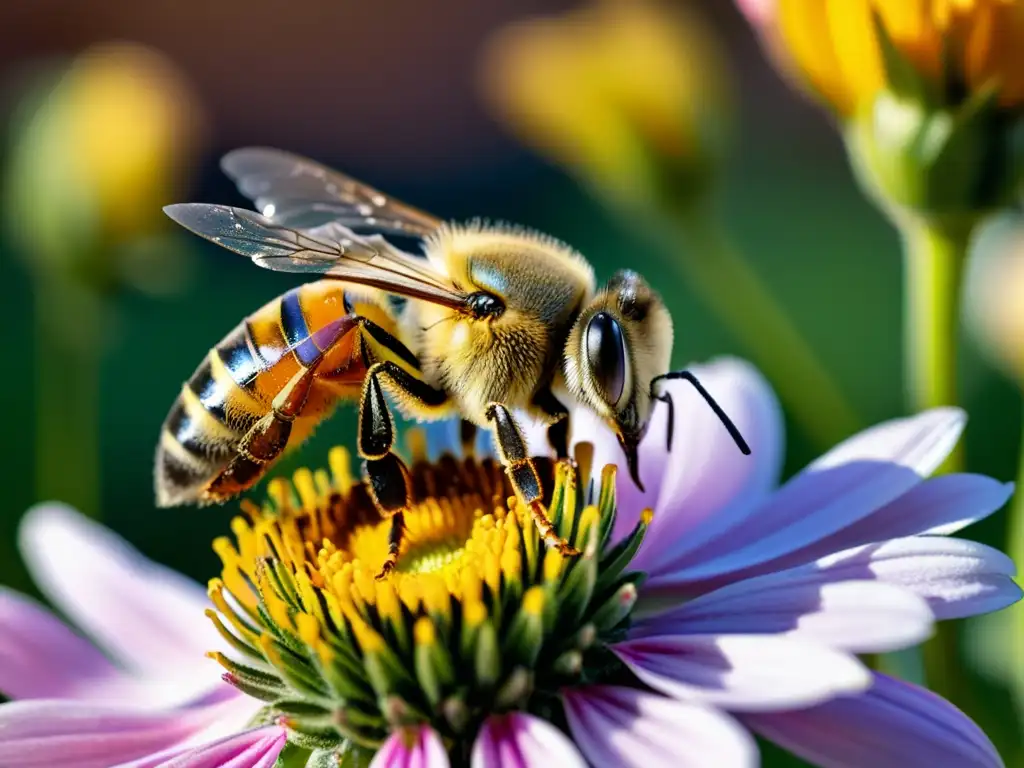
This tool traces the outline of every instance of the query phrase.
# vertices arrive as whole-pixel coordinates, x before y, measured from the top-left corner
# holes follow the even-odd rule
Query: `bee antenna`
[[[745,455],[751,455],[751,450],[739,430],[720,406],[692,372],[684,370],[665,373],[656,377],[651,381],[651,396],[659,401],[666,402],[669,407],[668,440],[669,448],[671,451],[674,417],[674,406],[670,393],[659,394],[655,392],[655,384],[662,380],[684,380],[690,383],[703,398],[722,423],[740,450]]]
[[[422,332],[426,332],[443,323],[451,320],[454,318],[451,316],[446,316],[436,321],[430,325],[426,327],[421,327],[420,330]]]

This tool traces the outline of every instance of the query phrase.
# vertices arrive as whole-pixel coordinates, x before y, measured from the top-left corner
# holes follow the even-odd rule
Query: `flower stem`
[[[974,223],[945,224],[908,217],[896,223],[903,235],[906,270],[905,279],[905,352],[907,396],[909,409],[914,412],[957,403],[957,358],[959,322],[959,302],[962,272]],[[930,688],[961,706],[968,692],[960,674],[960,652],[956,625],[949,622],[937,625],[935,636],[923,646],[926,679]],[[936,473],[959,472],[963,467],[964,457],[962,446],[958,445]]]
[[[717,216],[704,208],[679,218],[673,235],[677,246],[673,264],[682,270],[683,276],[727,327],[746,347],[753,360],[773,383],[787,411],[808,436],[820,446],[829,447],[858,430],[862,423],[839,388],[790,319],[745,260],[722,226]]]
[[[60,500],[95,518],[99,513],[99,412],[101,339],[95,337],[101,326],[100,308],[93,297],[84,296],[82,291],[60,280],[39,278],[35,282],[36,453],[36,492],[39,500]]]
[[[906,383],[909,409],[914,412],[957,403],[957,365],[959,300],[962,272],[973,227],[960,225],[947,226],[913,221],[902,225],[906,268],[905,279],[905,341]],[[938,472],[958,471],[963,465],[963,449],[959,445]]]

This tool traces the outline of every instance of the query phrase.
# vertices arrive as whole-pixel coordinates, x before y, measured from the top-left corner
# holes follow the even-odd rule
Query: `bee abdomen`
[[[206,487],[228,464],[234,456],[238,442],[245,433],[263,414],[265,407],[235,380],[237,374],[231,371],[221,352],[222,343],[212,350],[183,387],[164,423],[157,455],[157,478],[156,487],[158,503],[162,506],[201,501]],[[231,334],[225,342],[231,341],[236,334]],[[237,365],[237,355],[233,359]]]

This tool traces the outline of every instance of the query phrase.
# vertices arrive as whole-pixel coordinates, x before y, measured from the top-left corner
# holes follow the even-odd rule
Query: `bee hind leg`
[[[256,422],[241,439],[235,449],[235,454],[228,466],[207,486],[203,496],[209,501],[225,501],[249,489],[258,482],[285,450],[291,435],[293,421],[302,413],[312,386],[319,375],[319,366],[327,352],[357,324],[357,318],[346,316],[322,328],[297,350],[300,356],[305,355],[304,364],[273,400],[271,410]]]
[[[533,462],[528,454],[521,431],[506,407],[499,403],[491,403],[486,412],[487,418],[492,424],[498,450],[507,475],[517,495],[529,508],[533,519],[543,540],[568,557],[580,554],[578,550],[559,536],[543,505],[543,491],[540,479]]]
[[[392,418],[384,395],[383,382],[387,382],[393,393],[428,408],[441,407],[447,400],[447,394],[430,386],[390,360],[372,365],[365,379],[359,407],[358,452],[364,461],[363,470],[372,499],[382,516],[391,520],[388,555],[377,578],[384,578],[396,567],[404,533],[404,515],[414,501],[412,479],[404,462],[393,452],[394,432]]]
[[[259,481],[284,450],[291,434],[292,423],[302,410],[316,375],[315,368],[299,372],[274,400],[272,410],[255,423],[242,438],[235,449],[235,455],[229,464],[207,487],[205,494],[210,500],[221,500],[230,498],[246,490]]]

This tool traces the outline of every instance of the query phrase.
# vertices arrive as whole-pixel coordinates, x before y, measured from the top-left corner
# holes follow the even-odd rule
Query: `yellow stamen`
[[[538,586],[533,586],[524,595],[522,601],[522,610],[527,614],[533,616],[540,616],[543,612],[544,607],[546,600],[546,595],[544,589]]]
[[[312,615],[301,613],[295,616],[295,623],[300,639],[308,645],[312,646],[316,645],[319,639],[320,631],[320,623]]]
[[[421,617],[416,623],[414,627],[414,638],[417,645],[428,646],[433,645],[436,640],[436,631],[433,623],[428,617]]]
[[[563,565],[564,559],[563,555],[553,548],[546,551],[543,565],[544,575],[544,580],[549,583],[557,580],[561,573]]]

